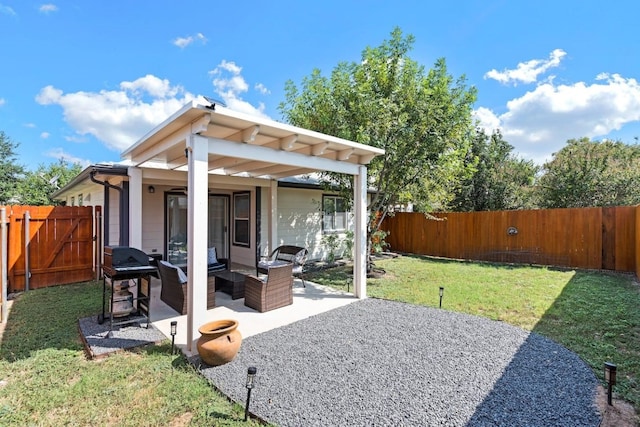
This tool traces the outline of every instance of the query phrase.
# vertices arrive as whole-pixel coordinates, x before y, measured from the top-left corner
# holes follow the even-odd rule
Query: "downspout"
[[[89,177],[91,181],[97,184],[101,185],[105,187],[105,211],[103,215],[104,232],[105,236],[104,240],[105,244],[109,244],[109,222],[110,217],[109,202],[109,189],[114,189],[118,191],[120,195],[120,222],[122,228],[123,219],[122,215],[123,209],[123,190],[122,188],[109,183],[108,181],[100,181],[94,177],[98,171],[94,170],[90,172]],[[122,233],[120,233],[120,240],[119,245],[124,246]]]

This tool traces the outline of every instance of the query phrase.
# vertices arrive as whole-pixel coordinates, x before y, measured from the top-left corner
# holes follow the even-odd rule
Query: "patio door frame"
[[[171,250],[176,248],[169,248],[171,238],[178,232],[184,234],[185,238],[184,245],[187,247],[186,237],[188,233],[188,218],[186,206],[187,204],[187,195],[185,191],[174,191],[165,191],[164,202],[164,240],[163,251],[165,260],[181,265],[186,263],[186,252],[184,260],[177,260],[169,256]],[[231,212],[230,203],[231,197],[227,194],[223,194],[209,193],[208,203],[213,199],[223,199],[224,211],[222,215],[223,222],[222,227],[222,243],[221,247],[216,246],[218,250],[218,258],[230,258],[230,219]],[[172,230],[169,221],[170,198],[174,196],[185,198],[185,208],[184,212],[185,216],[184,224],[178,225],[181,229],[176,231]],[[215,227],[211,225],[208,228],[210,234]],[[206,236],[209,244],[211,236]]]

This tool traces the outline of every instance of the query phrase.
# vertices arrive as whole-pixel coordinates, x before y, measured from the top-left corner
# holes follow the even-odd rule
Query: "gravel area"
[[[369,298],[277,329],[244,339],[239,353],[231,363],[218,367],[204,366],[197,355],[190,359],[216,387],[243,406],[246,396],[245,382],[247,367],[257,366],[256,386],[252,394],[250,411],[263,420],[283,426],[599,426],[601,417],[594,403],[597,381],[591,370],[578,356],[550,340],[504,323],[449,311]]]

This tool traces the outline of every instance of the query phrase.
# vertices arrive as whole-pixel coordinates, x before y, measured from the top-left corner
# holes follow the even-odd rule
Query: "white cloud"
[[[182,48],[184,48],[196,41],[202,42],[202,44],[206,44],[207,40],[205,36],[201,33],[197,33],[196,35],[184,37],[178,37],[171,42],[176,46]]]
[[[83,168],[88,166],[92,164],[93,162],[87,159],[83,159],[72,155],[67,153],[61,148],[54,148],[44,153],[47,156],[53,158],[57,160],[64,160],[71,164],[75,164],[76,163],[80,164]]]
[[[79,136],[73,135],[75,136],[65,136],[64,139],[69,142],[78,143],[83,143],[87,142],[87,138]]]
[[[76,138],[91,134],[114,150],[121,151],[133,144],[143,135],[195,97],[180,86],[172,86],[168,80],[163,80],[151,75],[148,75],[131,82],[125,81],[120,84],[119,90],[103,90],[99,92],[86,92],[82,91],[66,94],[61,90],[51,86],[43,87],[35,100],[42,105],[58,105],[62,107],[65,121],[77,132]]]
[[[535,59],[519,63],[516,69],[506,69],[501,72],[494,69],[486,73],[484,77],[496,80],[501,83],[517,85],[517,83],[532,83],[536,82],[539,75],[551,68],[559,66],[562,59],[567,53],[561,49],[556,49],[550,53],[549,60]]]
[[[220,96],[228,108],[252,115],[269,118],[264,112],[266,106],[261,102],[257,108],[243,99],[241,95],[249,91],[249,86],[241,74],[242,68],[231,61],[222,60],[222,62],[213,70],[208,73],[214,77],[212,82],[216,93]]]
[[[40,136],[42,139],[46,139],[50,137],[50,133],[48,132],[42,132],[40,135]]]
[[[54,4],[48,3],[50,4],[44,4],[39,7],[39,11],[46,14],[57,11],[58,9],[58,7]]]
[[[269,89],[263,84],[261,83],[259,83],[254,86],[254,87],[257,91],[264,95],[267,95],[271,93]]]
[[[4,98],[0,98],[0,106],[2,106],[6,104],[6,100]]]
[[[28,128],[36,128],[36,125],[33,123],[25,123],[24,126]]]
[[[12,8],[3,4],[0,4],[0,14],[3,14],[11,16],[15,16],[16,14],[15,10]]]
[[[542,84],[518,98],[513,99],[507,103],[507,112],[498,116],[487,108],[480,108],[474,113],[488,132],[499,126],[505,139],[512,144],[517,152],[540,163],[551,158],[552,153],[562,148],[568,139],[584,137],[596,138],[604,136],[628,123],[640,121],[640,84],[633,78],[625,78],[617,74],[602,74],[597,76],[596,83],[590,84],[580,82],[569,85],[555,85],[551,82]]]
[[[135,80],[121,82],[117,89],[94,92],[81,91],[68,93],[51,85],[42,88],[35,98],[40,105],[58,105],[62,108],[64,119],[76,133],[64,138],[70,142],[87,142],[87,136],[92,135],[111,149],[121,151],[129,147],[145,134],[196,97],[181,86],[171,84],[169,80],[159,78],[150,74]],[[249,91],[249,86],[240,73],[243,69],[232,62],[223,61],[210,73],[213,77],[214,90],[228,108],[249,114],[266,117],[264,104],[255,107],[240,96]]]

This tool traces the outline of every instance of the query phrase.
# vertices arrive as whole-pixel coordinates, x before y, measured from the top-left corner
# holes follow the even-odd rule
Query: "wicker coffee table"
[[[213,277],[215,277],[215,289],[231,295],[233,300],[245,297],[244,296],[245,280],[246,276],[241,273],[226,270],[213,273]]]

